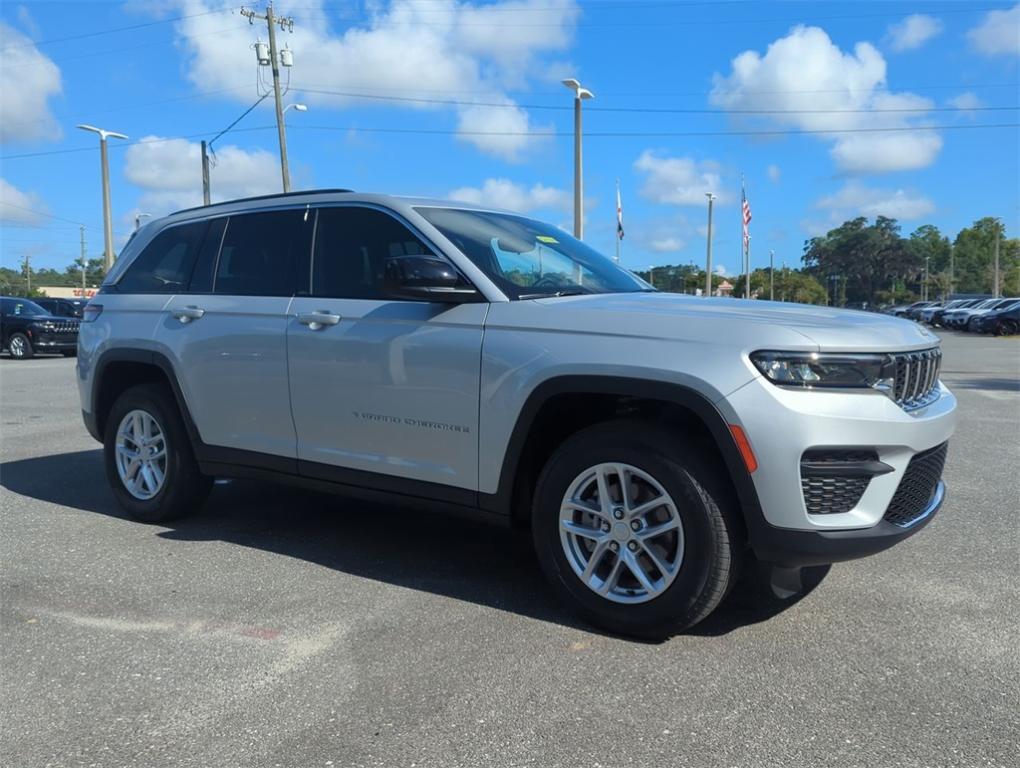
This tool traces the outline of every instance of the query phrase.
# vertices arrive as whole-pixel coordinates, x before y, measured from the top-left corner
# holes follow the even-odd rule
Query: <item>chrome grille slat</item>
[[[893,393],[895,402],[906,410],[910,410],[925,406],[937,399],[938,393],[938,381],[941,365],[941,350],[936,347],[927,350],[895,354],[896,368]]]

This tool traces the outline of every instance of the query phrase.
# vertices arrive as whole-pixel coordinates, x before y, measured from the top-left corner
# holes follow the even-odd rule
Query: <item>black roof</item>
[[[232,204],[298,196],[345,193],[353,193],[352,189],[335,188],[337,189],[317,189],[286,192],[220,201],[215,203],[178,210],[172,215]]]

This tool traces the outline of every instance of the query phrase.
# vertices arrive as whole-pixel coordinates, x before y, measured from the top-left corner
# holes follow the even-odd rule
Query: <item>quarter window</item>
[[[161,232],[151,241],[131,264],[116,286],[119,291],[127,293],[177,293],[185,290],[189,281],[194,263],[208,225],[207,220],[195,223],[173,226]]]
[[[295,277],[298,261],[308,259],[314,216],[308,209],[261,212],[230,217],[219,256],[215,280],[215,293],[233,295],[292,296],[295,289]]]

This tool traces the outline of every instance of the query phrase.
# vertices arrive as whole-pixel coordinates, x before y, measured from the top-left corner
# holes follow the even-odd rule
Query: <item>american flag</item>
[[[744,190],[742,186],[742,211],[743,233],[743,244],[745,252],[747,251],[749,244],[749,224],[752,219],[751,209]]]
[[[620,241],[624,238],[624,232],[622,214],[622,204],[619,186],[618,183],[617,188],[617,236]]]

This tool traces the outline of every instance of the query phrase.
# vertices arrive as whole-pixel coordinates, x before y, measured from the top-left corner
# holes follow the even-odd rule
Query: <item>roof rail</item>
[[[352,189],[335,188],[337,189],[315,189],[286,192],[242,198],[221,201],[207,205],[197,206],[176,211],[172,215],[206,209],[231,204],[298,196],[344,193],[353,193]]]

